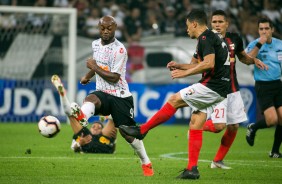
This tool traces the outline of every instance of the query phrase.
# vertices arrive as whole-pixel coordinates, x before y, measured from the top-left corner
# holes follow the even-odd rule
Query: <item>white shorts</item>
[[[214,111],[211,116],[213,123],[226,123],[227,125],[241,123],[247,120],[247,116],[245,110],[243,101],[241,96],[240,91],[238,91],[227,95],[227,98],[217,105],[214,109]]]
[[[213,111],[213,108],[218,104],[226,98],[222,97],[217,93],[209,88],[205,86],[200,83],[196,83],[194,84],[181,90],[180,91],[181,98],[192,108],[192,112],[195,111],[200,111],[206,113],[207,113],[207,117],[209,117]]]

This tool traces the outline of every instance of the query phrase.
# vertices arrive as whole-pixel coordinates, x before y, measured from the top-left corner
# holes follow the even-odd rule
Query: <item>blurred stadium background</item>
[[[228,14],[230,21],[229,31],[241,33],[245,46],[251,41],[258,37],[257,28],[257,19],[262,16],[267,16],[274,22],[275,28],[274,36],[281,39],[282,25],[282,12],[281,1],[277,0],[32,0],[0,0],[0,114],[0,122],[36,122],[44,115],[51,114],[58,117],[63,122],[67,121],[61,109],[58,96],[50,81],[51,75],[58,74],[63,78],[70,95],[71,99],[81,103],[86,94],[95,87],[95,81],[86,86],[81,86],[78,81],[86,71],[85,60],[92,55],[91,44],[93,40],[99,37],[97,25],[99,18],[104,15],[111,15],[115,17],[119,27],[115,36],[126,45],[129,54],[127,78],[135,100],[135,116],[137,122],[143,123],[161,107],[169,95],[190,84],[196,82],[201,76],[195,76],[179,80],[171,80],[169,73],[165,66],[171,59],[182,63],[190,61],[195,49],[196,41],[189,39],[186,34],[185,19],[186,14],[193,8],[204,8],[209,16],[213,10],[220,9],[225,10]],[[241,91],[249,118],[244,124],[254,122],[260,114],[257,107],[252,70],[253,66],[244,66],[237,61],[237,70]],[[174,123],[183,124],[189,122],[190,114],[190,109],[186,108],[178,111],[175,116],[167,124]]]

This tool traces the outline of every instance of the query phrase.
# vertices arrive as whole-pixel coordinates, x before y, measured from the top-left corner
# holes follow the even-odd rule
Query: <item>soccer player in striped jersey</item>
[[[220,132],[226,128],[226,130],[221,140],[220,146],[211,164],[211,168],[231,169],[231,167],[226,166],[223,161],[231,146],[236,136],[239,124],[247,120],[247,116],[245,112],[244,104],[239,90],[239,85],[237,79],[236,64],[236,60],[235,55],[243,63],[249,65],[254,64],[260,69],[264,69],[268,67],[265,64],[259,60],[251,57],[244,51],[242,38],[236,33],[231,33],[227,31],[229,24],[226,13],[221,10],[217,10],[212,13],[211,22],[212,29],[219,33],[224,41],[228,45],[230,64],[230,92],[227,96],[227,107],[223,104],[219,105],[215,108],[210,120],[206,121],[203,128],[204,131],[208,131],[216,133]]]
[[[93,57],[87,60],[86,65],[89,70],[82,78],[80,82],[83,84],[88,84],[93,76],[96,75],[96,87],[95,91],[89,94],[84,100],[84,102],[81,108],[75,103],[71,104],[71,110],[72,114],[82,125],[87,126],[87,121],[91,116],[98,115],[105,115],[103,116],[111,115],[116,127],[123,125],[136,125],[134,118],[134,107],[132,94],[129,90],[128,84],[125,79],[126,69],[126,65],[128,57],[126,48],[122,43],[115,38],[115,32],[117,28],[117,24],[115,20],[112,16],[105,16],[100,19],[99,23],[100,39],[94,40],[92,43]],[[120,131],[121,134],[139,156],[144,176],[152,176],[154,173],[151,162],[146,152],[143,142],[133,137],[124,134]]]
[[[127,126],[120,126],[120,129],[129,135],[135,136],[140,139],[143,139],[149,130],[165,122],[172,117],[179,108],[190,106],[193,110],[189,126],[188,163],[185,169],[177,178],[184,179],[199,179],[200,175],[197,166],[202,143],[203,126],[208,116],[212,113],[215,106],[225,99],[229,91],[230,76],[229,71],[229,59],[227,45],[212,31],[207,28],[207,16],[204,11],[194,9],[187,16],[186,22],[187,28],[187,32],[192,39],[197,38],[198,42],[196,49],[196,52],[190,64],[179,64],[173,61],[169,62],[167,66],[171,71],[172,78],[180,78],[202,73],[202,78],[199,82],[187,87],[172,95],[164,106],[148,121],[139,127]]]
[[[282,40],[272,37],[274,30],[272,22],[267,18],[261,18],[258,22],[258,30],[260,37],[250,43],[247,47],[247,52],[253,57],[257,57],[269,66],[269,70],[265,71],[261,71],[256,66],[254,70],[255,88],[256,92],[261,111],[264,115],[264,119],[260,120],[255,123],[249,124],[246,136],[246,140],[250,146],[254,146],[254,141],[257,130],[266,128],[277,125],[276,127],[272,149],[269,154],[269,158],[282,158],[282,155],[279,150],[281,145],[282,139],[282,92],[281,73],[282,51]]]
[[[74,118],[71,114],[70,107],[70,103],[67,97],[66,91],[63,84],[58,75],[52,75],[51,81],[57,90],[59,94],[61,104],[64,110],[64,111],[68,118],[74,134],[73,136],[73,140],[70,148],[76,152],[87,153],[114,153],[115,149],[117,130],[114,125],[112,118],[108,116],[108,121],[105,126],[99,121],[93,123],[89,130],[87,127],[83,127],[78,120]],[[104,117],[99,119],[106,119]]]

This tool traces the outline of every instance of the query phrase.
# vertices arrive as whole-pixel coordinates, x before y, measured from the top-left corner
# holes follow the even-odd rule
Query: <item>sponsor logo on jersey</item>
[[[110,140],[107,138],[103,136],[102,135],[99,139],[99,142],[104,144],[108,144],[106,145],[110,144]]]
[[[230,51],[231,50],[235,50],[235,44],[233,43],[231,44],[229,44]]]
[[[188,90],[187,94],[190,95],[194,94],[195,92],[196,91],[192,88]]]

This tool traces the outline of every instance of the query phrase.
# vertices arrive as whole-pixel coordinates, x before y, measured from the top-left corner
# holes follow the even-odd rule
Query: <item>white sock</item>
[[[130,144],[131,146],[135,151],[139,157],[142,164],[147,164],[151,163],[151,162],[148,156],[147,155],[144,145],[142,140],[137,139],[133,139],[135,140],[131,143]]]
[[[60,94],[60,102],[66,115],[69,116],[71,113],[70,103],[66,95],[62,96]]]
[[[82,106],[81,107],[82,112],[83,112],[86,117],[87,120],[94,115],[95,109],[95,105],[91,102],[84,102]]]

